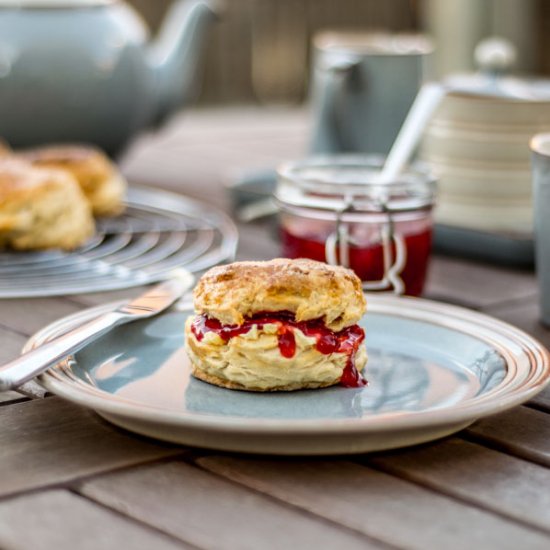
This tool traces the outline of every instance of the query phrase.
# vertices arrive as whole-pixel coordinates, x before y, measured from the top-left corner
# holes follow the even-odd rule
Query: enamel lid
[[[452,75],[444,80],[444,85],[448,87],[451,93],[487,97],[495,99],[504,99],[525,102],[540,102],[550,101],[550,80],[513,76],[508,74],[516,60],[517,54],[514,45],[508,40],[499,37],[495,37],[484,40],[477,46],[474,54],[476,63],[480,69],[478,73]]]
[[[4,7],[15,8],[74,8],[96,6],[112,3],[115,0],[0,0],[0,8]]]

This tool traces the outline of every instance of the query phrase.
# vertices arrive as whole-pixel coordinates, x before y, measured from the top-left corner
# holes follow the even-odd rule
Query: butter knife
[[[116,309],[78,327],[28,352],[16,359],[0,367],[0,391],[5,391],[16,388],[56,364],[63,359],[81,349],[87,344],[119,325],[154,316],[167,308],[183,295],[193,285],[194,277],[187,271],[178,269],[176,276],[155,286],[137,298],[120,306]]]

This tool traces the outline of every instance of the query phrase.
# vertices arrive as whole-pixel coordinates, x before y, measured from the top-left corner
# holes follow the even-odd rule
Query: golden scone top
[[[20,153],[20,157],[36,166],[61,168],[71,171],[81,184],[85,188],[89,180],[94,180],[111,177],[113,170],[112,164],[103,152],[91,146],[65,145],[56,145],[27,150]],[[90,185],[94,181],[89,181]]]
[[[94,233],[94,223],[90,206],[75,178],[67,171],[58,169],[38,168],[20,159],[9,157],[0,159],[0,248],[7,247],[20,250],[29,250],[55,248],[71,250],[83,244]]]
[[[0,139],[0,158],[4,158],[8,157],[12,155],[12,151],[11,149],[5,142]]]
[[[56,169],[36,169],[28,163],[18,159],[5,157],[0,159],[0,203],[16,200],[25,200],[32,197],[37,188],[42,188],[49,185],[57,185],[60,181],[62,185],[70,185],[77,186],[77,183],[71,175],[63,171]]]
[[[93,146],[85,145],[58,144],[30,149],[18,153],[19,158],[26,160],[36,167],[62,169],[74,176],[88,199],[95,215],[115,215],[121,213],[124,209],[124,199],[127,183],[111,160],[100,150]]]
[[[258,261],[238,262],[212,268],[199,280],[194,292],[194,301],[195,311],[217,319],[225,325],[241,325],[245,318],[260,312],[271,312],[286,311],[293,312],[297,321],[305,321],[322,318],[327,327],[335,331],[339,331],[346,327],[357,323],[366,310],[366,303],[359,278],[349,269],[306,259],[276,259],[268,261]]]

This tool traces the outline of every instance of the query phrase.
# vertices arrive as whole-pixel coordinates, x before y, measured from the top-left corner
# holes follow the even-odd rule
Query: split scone
[[[75,179],[67,172],[60,170],[37,168],[23,161],[11,158],[0,159],[0,248],[8,247],[21,250],[44,249],[50,248],[73,249],[83,244],[94,232],[94,222],[89,204]]]
[[[126,193],[127,183],[116,167],[103,152],[91,146],[77,145],[56,145],[33,148],[20,153],[21,157],[36,166],[62,169],[68,171],[76,178],[92,207],[94,215],[101,216],[119,215],[124,209],[123,201]]]
[[[360,373],[367,361],[363,329],[356,324],[365,312],[366,305],[360,281],[351,270],[305,259],[277,259],[264,262],[240,262],[212,268],[200,280],[194,292],[195,315],[187,320],[185,328],[187,352],[191,361],[194,376],[209,383],[232,389],[256,391],[283,391],[325,387],[337,384],[354,387],[366,385]]]

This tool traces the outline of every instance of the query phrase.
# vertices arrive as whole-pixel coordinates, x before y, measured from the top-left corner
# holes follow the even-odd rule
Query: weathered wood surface
[[[57,398],[52,397],[44,400],[34,400],[0,407],[0,497],[36,488],[62,484],[75,479],[180,453],[181,449],[174,446],[160,444],[129,435],[120,430],[114,429],[91,412]]]
[[[525,549],[550,548],[550,388],[525,405],[479,422],[453,437],[415,448],[363,456],[319,460],[265,459],[187,449],[145,439],[112,427],[91,412],[53,397],[31,402],[15,392],[0,393],[0,547],[13,549],[144,548],[359,548],[442,548]],[[271,167],[288,158],[300,157],[306,149],[308,128],[305,116],[285,109],[264,112],[253,109],[188,113],[173,122],[160,134],[143,137],[122,160],[123,171],[135,181],[186,193],[226,209],[230,207],[224,185],[249,170]],[[550,331],[538,324],[537,286],[533,273],[435,255],[431,265],[425,297],[470,307],[510,322],[550,345]],[[126,291],[43,299],[0,301],[0,363],[17,356],[27,337],[49,322],[87,307],[136,295],[140,288]],[[265,259],[280,254],[271,224],[239,225],[241,238],[237,257]]]
[[[436,493],[394,476],[346,461],[301,461],[297,460],[279,461],[244,459],[225,457],[209,457],[198,460],[202,466],[245,485],[303,509],[403,548],[430,548],[436,540],[440,548],[514,548],[526,544],[533,548],[542,548],[550,544],[550,537],[529,530],[451,498]]]
[[[5,300],[0,305],[0,326],[5,326],[23,335],[28,336],[37,331],[47,324],[52,322],[59,318],[75,313],[82,309],[81,305],[73,302],[65,298],[50,299],[46,298]]]
[[[550,487],[550,470],[477,444],[452,438],[435,445],[426,446],[414,450],[400,451],[366,460],[365,464],[372,464],[390,473],[499,514],[550,532],[550,491],[540,491],[540,487]]]
[[[550,424],[547,413],[525,407],[518,407],[510,411],[480,421],[466,432],[483,442],[506,452],[512,453],[528,460],[550,467]]]
[[[277,549],[300,548],[379,548],[379,544],[343,527],[322,522],[308,514],[300,514],[253,491],[248,490],[187,464],[174,462],[146,467],[89,481],[79,489],[83,494],[145,523],[151,523],[156,527],[172,535],[202,548],[231,549],[235,548],[255,550],[267,544],[269,548]]]
[[[426,297],[454,303],[475,309],[482,309],[501,304],[505,312],[508,303],[515,302],[521,302],[534,297],[537,292],[537,285],[532,273],[470,262],[454,258],[438,257],[432,263],[428,278],[428,287],[426,291]]]
[[[192,547],[173,540],[166,535],[146,527],[67,491],[56,490],[21,496],[0,502],[0,547],[7,549],[20,549],[46,550],[54,548],[67,548],[85,550],[97,550],[103,548],[125,548],[135,550],[172,550]]]

